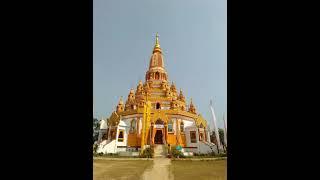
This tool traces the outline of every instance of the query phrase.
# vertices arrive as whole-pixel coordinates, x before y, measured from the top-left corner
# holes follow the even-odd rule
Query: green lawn
[[[172,161],[171,164],[170,169],[173,173],[174,177],[174,180],[226,180],[226,174],[227,164],[226,160],[217,160],[215,161]]]
[[[103,160],[94,160],[93,167],[93,180],[109,180],[116,179],[134,180],[138,180],[142,179],[140,178],[143,173],[147,167],[152,167],[153,161],[146,160],[132,161],[123,161]]]

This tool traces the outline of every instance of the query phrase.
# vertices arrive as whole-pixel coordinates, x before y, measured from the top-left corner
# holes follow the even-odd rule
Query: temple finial
[[[120,96],[119,104],[123,104],[123,98],[124,97]]]
[[[157,31],[156,36],[155,48],[156,47],[160,47],[159,40],[159,36]]]

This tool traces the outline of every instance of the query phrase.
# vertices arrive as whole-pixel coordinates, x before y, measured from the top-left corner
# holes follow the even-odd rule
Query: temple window
[[[119,142],[123,142],[124,138],[124,130],[119,130],[118,141]]]
[[[136,131],[136,121],[134,118],[131,122],[130,129],[130,133],[135,133]]]
[[[156,105],[156,109],[161,109],[160,103],[157,103]]]
[[[191,143],[197,143],[196,132],[197,131],[190,131],[190,135]]]
[[[183,121],[181,121],[180,126],[180,132],[184,132],[184,125]]]
[[[169,120],[168,127],[168,132],[170,133],[171,132],[172,134],[173,130],[173,121],[171,120]]]
[[[107,128],[107,129],[104,133],[102,137],[103,139],[108,140],[108,136],[109,128]]]

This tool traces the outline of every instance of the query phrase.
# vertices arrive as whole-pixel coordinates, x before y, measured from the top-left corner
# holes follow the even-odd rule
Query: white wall
[[[99,144],[97,151],[97,153],[105,153],[103,154],[112,153],[116,153],[116,140],[114,140],[110,142],[106,140],[105,140]]]
[[[106,121],[102,119],[99,123],[100,123],[100,129],[107,129],[107,122]]]
[[[195,124],[194,120],[185,120],[184,118],[183,122],[184,124],[184,128],[195,126]]]
[[[186,128],[185,127],[186,142],[186,146],[189,147],[198,147],[199,137],[198,131],[196,126],[190,126]],[[196,141],[197,139],[196,143],[191,143],[190,131],[196,131]]]
[[[120,120],[117,130],[116,141],[116,146],[127,146],[128,132],[130,127],[130,123],[131,119],[122,119],[124,120]],[[123,138],[123,142],[119,142],[118,139],[119,133],[122,129],[124,131]]]

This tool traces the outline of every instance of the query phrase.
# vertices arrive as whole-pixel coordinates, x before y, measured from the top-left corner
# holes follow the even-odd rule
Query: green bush
[[[103,153],[99,152],[101,153],[98,153],[94,152],[93,155],[94,157],[103,156]]]
[[[223,153],[215,155],[215,157],[227,157],[227,154],[226,153]]]
[[[116,157],[120,155],[117,153],[106,153],[108,154],[103,154],[103,156],[108,157]]]
[[[98,153],[94,152],[93,155],[95,157],[117,157],[120,155],[117,153],[111,153],[103,154],[102,152]]]
[[[216,157],[216,154],[213,152],[205,154],[202,153],[198,154],[199,153],[194,153],[194,156],[202,158],[200,157],[208,157],[206,158],[211,157]]]
[[[97,153],[96,152],[98,148],[98,144],[96,142],[93,146],[93,153]]]
[[[142,153],[140,156],[142,158],[152,158],[153,156],[153,149],[151,148],[146,148]]]
[[[184,154],[179,150],[177,150],[175,146],[172,146],[171,148],[170,155],[175,158],[179,158],[177,157],[181,158],[185,158]]]

